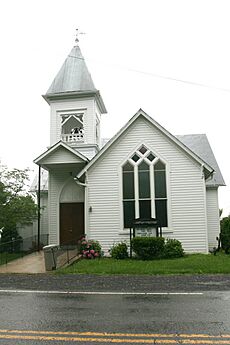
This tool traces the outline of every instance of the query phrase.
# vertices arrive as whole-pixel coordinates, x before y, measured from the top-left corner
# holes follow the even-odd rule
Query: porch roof
[[[34,160],[34,164],[41,165],[44,169],[48,170],[53,166],[61,165],[65,164],[70,165],[82,163],[86,164],[89,160],[82,154],[78,151],[72,148],[68,145],[63,142],[64,141],[59,141],[59,142],[52,146],[46,151]]]

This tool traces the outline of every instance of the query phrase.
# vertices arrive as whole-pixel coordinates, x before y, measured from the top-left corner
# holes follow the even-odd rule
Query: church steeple
[[[73,92],[95,92],[97,91],[95,87],[92,79],[85,62],[84,57],[83,58],[79,45],[73,47],[66,59],[60,70],[54,79],[46,94],[49,95],[58,93]]]
[[[51,121],[50,125],[51,141],[51,146],[61,140],[83,153],[90,151],[90,158],[95,154],[100,146],[100,122],[101,114],[107,113],[104,103],[99,91],[96,89],[80,49],[77,37],[76,42],[77,44],[73,47],[53,81],[45,95],[43,96],[50,106],[51,110]]]

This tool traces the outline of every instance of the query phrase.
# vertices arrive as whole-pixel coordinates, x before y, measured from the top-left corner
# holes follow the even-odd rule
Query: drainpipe
[[[37,240],[37,250],[40,251],[40,207],[41,191],[41,167],[39,164],[38,181],[38,191],[37,195],[38,201],[38,212],[37,221],[38,219],[37,235],[38,239]]]
[[[80,182],[75,176],[74,181],[79,185],[85,187],[89,186],[87,185],[89,184],[85,183]]]

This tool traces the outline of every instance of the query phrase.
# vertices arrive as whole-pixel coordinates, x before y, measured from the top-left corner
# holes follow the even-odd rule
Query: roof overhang
[[[104,103],[99,91],[95,89],[95,91],[90,90],[80,91],[69,91],[65,92],[55,93],[46,94],[42,96],[47,102],[49,104],[54,101],[61,100],[83,98],[89,98],[93,97],[95,98],[100,111],[103,114],[107,113],[107,111]]]
[[[34,163],[43,167],[44,169],[49,170],[52,168],[65,165],[68,166],[75,166],[81,164],[85,165],[89,162],[88,158],[87,158],[79,152],[75,150],[60,140],[59,142],[54,145],[47,150],[34,160]],[[59,156],[58,152],[61,150],[66,153],[64,154],[66,155],[60,154]]]

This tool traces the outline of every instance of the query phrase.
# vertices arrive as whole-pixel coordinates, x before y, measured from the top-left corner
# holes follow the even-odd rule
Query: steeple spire
[[[52,94],[70,92],[96,91],[93,81],[89,72],[83,56],[80,49],[79,45],[75,45],[72,49],[58,73],[53,81],[46,94]],[[78,38],[76,38],[75,42],[78,43]]]
[[[61,99],[85,97],[95,97],[96,100],[100,109],[101,113],[107,113],[104,103],[100,94],[99,90],[97,90],[94,84],[91,76],[89,72],[84,58],[81,52],[79,45],[79,34],[85,34],[84,32],[80,32],[76,28],[76,35],[75,42],[76,44],[68,55],[61,68],[57,74],[45,95],[43,96],[49,104],[50,100]]]

